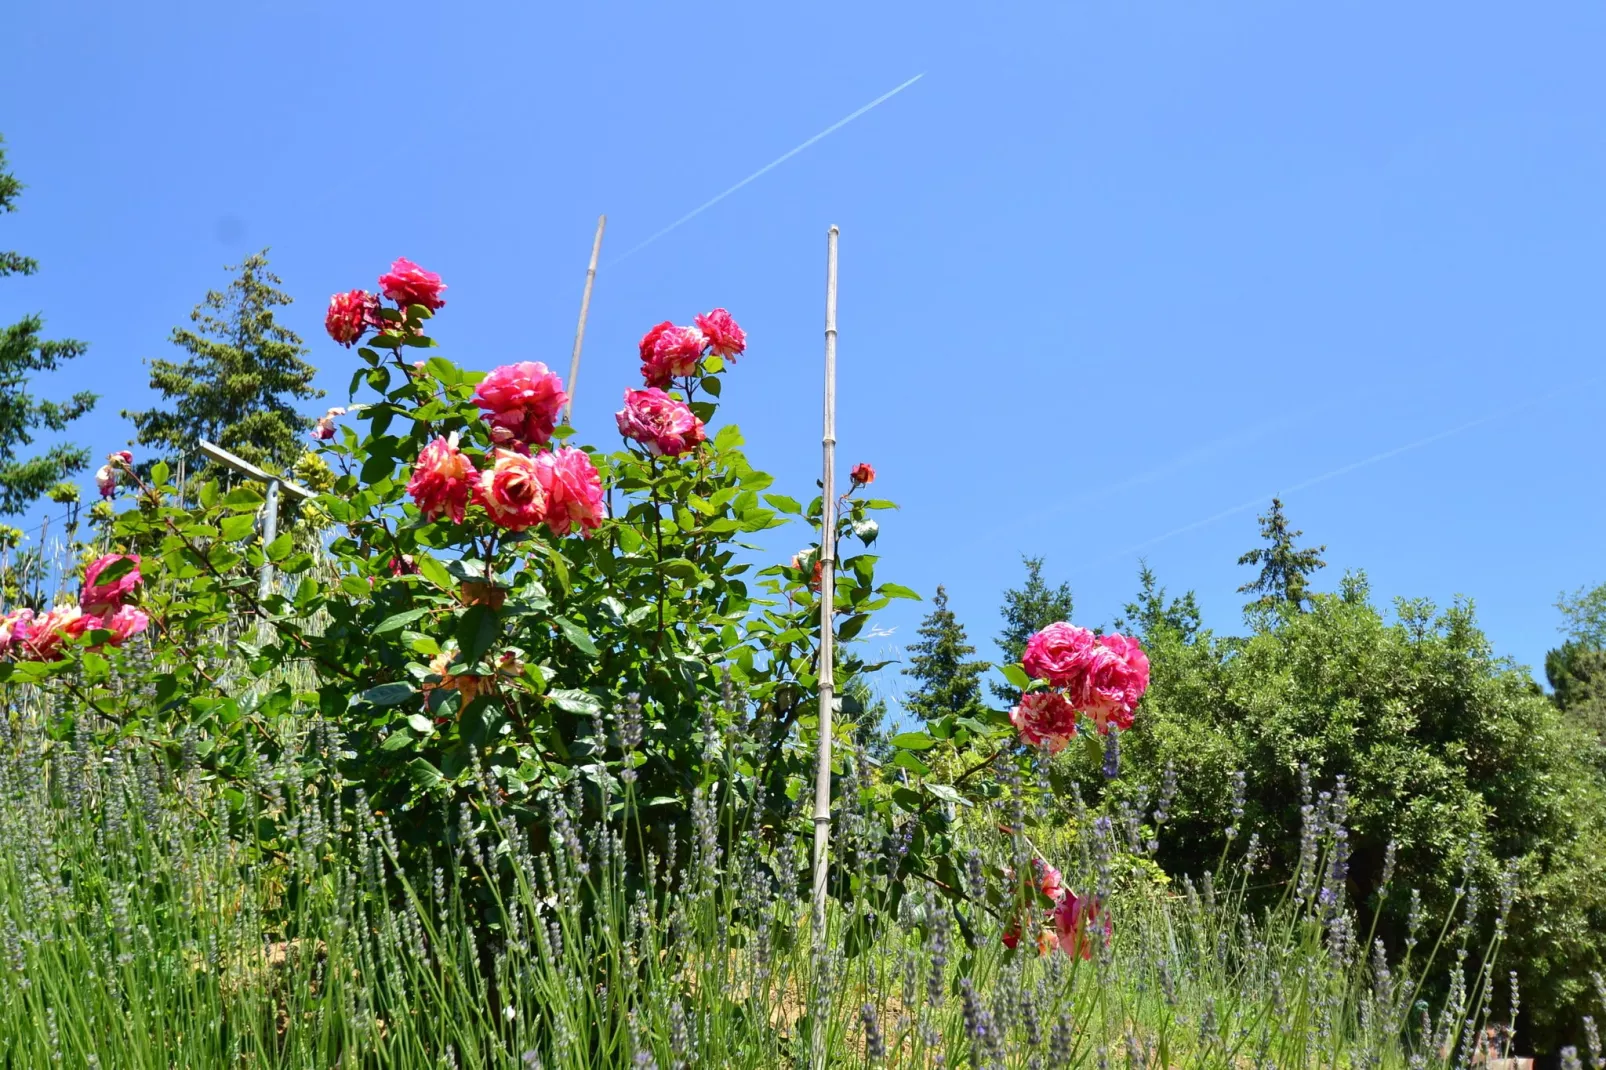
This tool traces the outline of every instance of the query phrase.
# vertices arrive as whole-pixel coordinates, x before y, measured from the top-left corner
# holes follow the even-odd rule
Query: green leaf
[[[277,536],[273,541],[269,543],[265,550],[266,555],[271,562],[277,563],[285,559],[290,553],[292,549],[292,536],[288,531]]]
[[[225,507],[236,510],[253,510],[261,507],[264,501],[262,494],[252,485],[243,485],[230,490],[223,498],[223,503]]]
[[[403,749],[416,742],[415,738],[406,729],[399,729],[391,733],[380,746],[380,751],[389,752]]]
[[[164,461],[159,461],[151,468],[151,479],[152,483],[158,486],[166,484],[170,477],[170,466]]]
[[[501,633],[501,624],[494,610],[484,605],[474,605],[469,608],[459,620],[456,631],[461,660],[470,663],[478,662],[491,648]]]
[[[936,742],[927,732],[905,732],[893,737],[891,741],[892,746],[900,749],[914,751],[925,751],[935,746]]]
[[[1019,664],[1009,663],[998,667],[1001,673],[1012,686],[1024,690],[1030,686],[1031,678]]]
[[[547,697],[560,708],[567,712],[583,716],[598,716],[602,711],[601,701],[588,692],[574,689],[562,689],[549,692]]]
[[[427,791],[434,789],[445,783],[445,778],[437,768],[422,758],[415,758],[407,767],[408,777],[419,787]]]
[[[393,706],[409,700],[418,693],[411,683],[404,682],[393,682],[376,686],[363,692],[358,696],[360,700],[377,707]]]
[[[854,536],[858,538],[867,546],[874,544],[879,532],[879,526],[876,521],[868,519],[851,521],[849,526]]]
[[[426,737],[434,732],[434,725],[430,718],[420,713],[415,713],[408,716],[407,723],[414,731]]]
[[[430,611],[426,608],[402,611],[386,618],[369,633],[375,636],[391,633],[399,630],[404,626],[424,616]]]
[[[899,750],[892,759],[892,765],[907,769],[918,776],[928,776],[932,770],[907,750]]]
[[[231,542],[243,541],[250,536],[255,526],[255,517],[247,513],[222,518],[219,526],[220,536],[224,541]]]
[[[453,590],[456,586],[445,566],[438,560],[431,556],[420,554],[415,556],[415,563],[421,575],[438,588],[445,590]]]
[[[1089,760],[1098,763],[1102,763],[1104,754],[1104,746],[1097,734],[1085,733],[1081,735],[1083,749]]]
[[[971,802],[960,794],[956,789],[949,785],[943,784],[926,783],[922,785],[927,792],[940,800],[958,805],[971,806]]]
[[[594,657],[599,654],[599,650],[584,628],[570,620],[558,617],[553,622],[565,638],[581,652]]]
[[[878,593],[889,598],[899,598],[915,600],[922,600],[921,596],[910,588],[894,583],[884,583],[877,588]]]
[[[892,792],[893,799],[900,805],[910,812],[919,810],[922,802],[921,796],[915,791],[907,787],[900,786]]]
[[[770,506],[780,512],[796,515],[802,513],[802,506],[796,499],[789,496],[778,494],[764,494],[763,498]]]

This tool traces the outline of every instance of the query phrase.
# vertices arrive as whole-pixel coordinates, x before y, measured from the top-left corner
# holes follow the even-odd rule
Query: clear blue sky
[[[1534,665],[1556,638],[1556,593],[1603,579],[1601,259],[1606,246],[1605,11],[1599,4],[1133,5],[561,5],[91,4],[14,4],[4,17],[6,84],[0,114],[13,168],[31,188],[0,228],[0,245],[39,257],[41,275],[0,285],[0,323],[34,309],[93,348],[56,389],[92,382],[105,398],[81,431],[100,455],[129,437],[117,409],[146,402],[143,358],[169,352],[164,337],[232,263],[265,244],[297,303],[289,312],[332,394],[342,392],[353,362],[320,332],[327,294],[372,281],[399,254],[445,275],[444,352],[479,368],[526,358],[565,368],[595,215],[611,218],[603,263],[891,87],[924,71],[917,84],[599,277],[576,416],[583,436],[612,444],[610,413],[635,375],[634,340],[653,322],[728,305],[750,332],[753,347],[728,386],[727,408],[781,488],[805,492],[817,475],[824,229],[842,226],[840,441],[845,461],[871,460],[903,510],[884,523],[883,574],[929,593],[940,582],[989,655],[1000,589],[1017,580],[1024,551],[1073,584],[1082,623],[1108,622],[1132,593],[1140,553],[1172,589],[1196,588],[1211,626],[1239,627],[1237,555],[1255,542],[1255,512],[1280,490],[1297,525],[1328,547],[1324,589],[1346,568],[1366,568],[1378,596],[1473,597],[1497,650]],[[890,613],[889,649],[910,636],[922,609]],[[1426,443],[1311,484],[1311,479],[1428,438]]]

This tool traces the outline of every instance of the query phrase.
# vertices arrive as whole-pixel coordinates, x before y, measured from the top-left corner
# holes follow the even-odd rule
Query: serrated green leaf
[[[560,617],[554,619],[554,623],[563,636],[574,646],[583,653],[594,657],[599,654],[599,650],[584,628],[570,620]]]
[[[223,540],[230,542],[236,542],[244,540],[250,536],[255,526],[255,518],[251,513],[223,517],[219,524],[220,536]]]
[[[999,666],[999,671],[1012,686],[1024,690],[1030,686],[1031,678],[1018,663],[1009,663]]]
[[[412,684],[404,682],[393,682],[376,686],[363,692],[358,696],[360,700],[374,706],[381,707],[396,705],[406,701],[415,696],[417,692]]]
[[[415,556],[415,562],[420,574],[426,578],[430,583],[443,590],[452,590],[456,586],[451,576],[444,565],[438,560],[431,556],[420,554]]]
[[[546,696],[556,705],[567,712],[584,716],[598,716],[602,711],[601,702],[589,692],[572,689],[553,690]]]

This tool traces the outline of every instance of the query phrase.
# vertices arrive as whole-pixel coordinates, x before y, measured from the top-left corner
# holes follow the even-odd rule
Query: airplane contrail
[[[1598,381],[1606,376],[1596,376],[1580,384],[1570,385],[1518,404],[1347,464],[1279,490],[1263,494],[1152,538],[1129,546],[1098,561],[1094,565],[1102,565],[1229,517],[1263,505],[1274,495],[1280,496],[1295,493],[1354,471],[1429,445],[1479,426],[1503,419],[1521,411]]]
[[[618,264],[658,240],[789,159],[908,88],[924,76],[922,72],[864,105],[808,139],[662,229],[603,265],[604,269]]]

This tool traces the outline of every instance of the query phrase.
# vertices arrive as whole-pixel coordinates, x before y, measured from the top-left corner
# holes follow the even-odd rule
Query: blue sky
[[[117,409],[146,402],[143,358],[168,354],[165,335],[242,256],[265,245],[297,301],[287,318],[312,344],[324,387],[340,393],[353,365],[320,331],[326,295],[372,280],[398,254],[442,272],[451,288],[436,332],[448,354],[475,368],[531,358],[565,369],[595,216],[610,216],[578,395],[581,436],[608,445],[620,392],[635,379],[634,340],[652,323],[725,304],[750,331],[751,349],[728,386],[723,418],[741,422],[754,460],[799,493],[817,477],[824,230],[842,226],[840,440],[845,462],[872,460],[902,511],[884,522],[882,574],[927,592],[941,582],[987,654],[999,596],[1032,552],[1075,589],[1081,623],[1108,622],[1132,593],[1140,554],[1172,589],[1196,589],[1213,627],[1240,627],[1237,556],[1255,543],[1255,515],[1274,492],[1331,563],[1319,586],[1365,567],[1380,598],[1472,596],[1497,650],[1534,665],[1556,638],[1556,593],[1602,580],[1600,249],[1606,249],[1606,144],[1601,137],[1606,10],[1594,4],[1118,5],[555,5],[55,4],[9,10],[0,128],[25,191],[20,212],[0,221],[0,245],[39,257],[41,275],[0,285],[0,323],[34,310],[93,349],[54,389],[92,382],[105,398],[80,433],[103,454],[129,437]],[[615,267],[608,260],[893,86],[923,71],[921,81]],[[889,650],[911,635],[921,607],[889,613]]]

